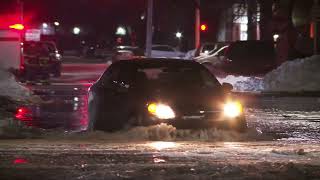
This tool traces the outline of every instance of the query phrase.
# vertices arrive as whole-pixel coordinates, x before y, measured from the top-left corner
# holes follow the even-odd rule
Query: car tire
[[[237,123],[237,124],[234,128],[235,131],[241,133],[245,133],[246,132],[248,128],[247,123],[245,119],[246,118],[241,118],[238,122],[240,123]]]

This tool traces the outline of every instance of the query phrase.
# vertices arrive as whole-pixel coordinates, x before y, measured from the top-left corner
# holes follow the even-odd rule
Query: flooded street
[[[89,72],[89,75],[72,84],[64,80],[58,80],[50,85],[35,85],[28,87],[45,100],[43,104],[22,107],[16,116],[21,123],[31,127],[27,132],[18,136],[12,135],[10,140],[5,138],[0,141],[0,179],[116,179],[120,178],[153,179],[197,179],[201,178],[236,179],[319,179],[320,172],[320,97],[300,97],[273,95],[249,94],[239,94],[246,107],[246,113],[249,129],[247,133],[240,133],[214,129],[202,130],[178,130],[173,127],[164,124],[150,127],[139,127],[114,133],[92,132],[83,132],[87,127],[88,123],[87,110],[87,92],[90,84],[87,80],[94,77]],[[70,74],[71,79],[75,76]]]
[[[297,142],[247,142],[202,142],[198,141],[176,142],[156,142],[152,141],[136,142],[121,142],[115,143],[92,139],[88,140],[43,140],[13,141],[4,141],[0,142],[1,147],[0,156],[0,176],[4,179],[32,179],[36,178],[59,179],[107,179],[124,178],[173,179],[180,178],[193,179],[203,178],[244,179],[261,179],[262,177],[268,179],[318,179],[320,174],[320,145]]]
[[[250,129],[255,131],[259,134],[267,135],[274,139],[289,140],[314,141],[320,141],[320,97],[289,97],[277,95],[243,94],[238,95],[246,107],[246,116]],[[25,119],[19,119],[24,123],[30,126],[53,130],[56,129],[67,131],[85,131],[88,124],[87,105],[87,92],[90,84],[84,84],[80,85],[62,85],[40,86],[35,86],[31,87],[35,93],[47,101],[39,106],[31,106],[26,108],[30,109],[32,117]]]

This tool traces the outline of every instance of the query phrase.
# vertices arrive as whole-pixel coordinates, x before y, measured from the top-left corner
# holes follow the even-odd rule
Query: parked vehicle
[[[226,56],[226,52],[227,52],[229,46],[225,46],[212,52],[205,55],[199,56],[193,59],[196,61],[200,63],[201,64],[208,63],[212,65],[217,65],[221,63],[225,60]]]
[[[277,67],[276,60],[276,55],[273,42],[263,41],[238,41],[231,44],[226,52],[226,57],[223,64],[222,62],[221,68],[226,72],[229,73],[245,75],[254,75],[265,74],[270,71]]]
[[[28,79],[35,79],[37,75],[41,74],[42,76],[49,77],[52,73],[55,77],[59,77],[61,74],[61,62],[62,64],[61,56],[58,51],[54,42],[42,41],[38,42],[25,42],[23,46],[24,47],[23,51],[24,57],[24,71],[27,78]]]
[[[154,58],[176,58],[180,59],[185,57],[185,53],[179,51],[172,47],[168,45],[153,45],[152,48],[151,57]]]
[[[114,62],[122,60],[128,60],[138,58],[143,58],[144,56],[144,50],[138,47],[128,46],[118,46],[114,48],[112,55],[112,62]]]
[[[235,75],[261,75],[265,74],[278,66],[276,64],[276,59],[274,47],[272,42],[258,41],[238,41],[233,43],[228,46],[223,47],[211,55],[202,56],[194,58],[194,60],[204,65],[216,73],[230,74]]]

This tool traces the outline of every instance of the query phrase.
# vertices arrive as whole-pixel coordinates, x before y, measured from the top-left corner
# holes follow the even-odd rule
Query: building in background
[[[248,3],[236,3],[226,10],[221,14],[221,20],[219,25],[219,29],[217,35],[217,41],[224,42],[229,42],[241,40],[260,40],[260,8],[259,4],[257,2],[250,6]]]

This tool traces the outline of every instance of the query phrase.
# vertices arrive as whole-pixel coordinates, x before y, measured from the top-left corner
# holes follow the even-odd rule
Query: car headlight
[[[55,53],[55,56],[57,60],[61,60],[62,57],[61,54],[57,53],[56,55]]]
[[[229,102],[223,105],[225,106],[223,108],[224,112],[224,116],[231,118],[234,118],[240,116],[242,114],[243,108],[241,104],[242,103],[236,102]]]
[[[171,119],[175,118],[175,114],[171,107],[167,105],[163,104],[160,104],[152,103],[148,105],[148,112],[156,116],[157,118],[162,119]]]

